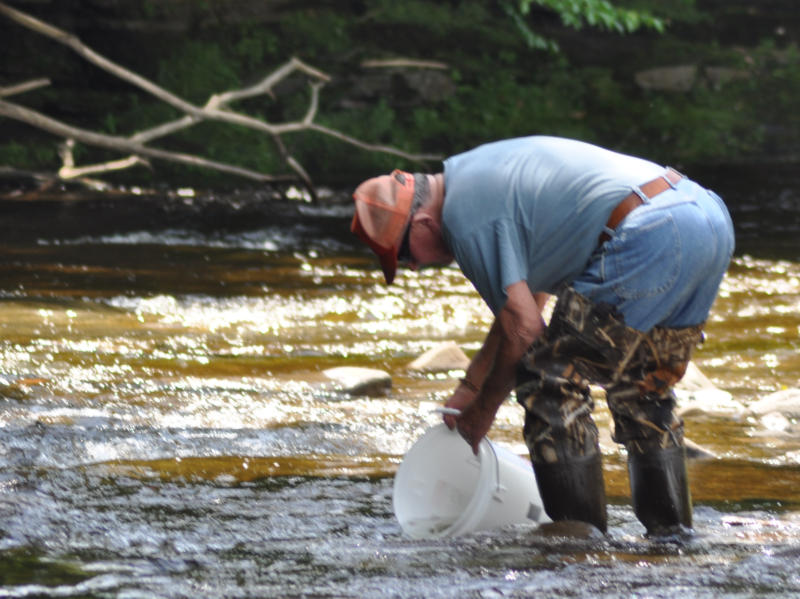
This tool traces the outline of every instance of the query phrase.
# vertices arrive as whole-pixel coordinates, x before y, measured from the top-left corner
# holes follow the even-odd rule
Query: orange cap
[[[391,174],[372,178],[360,184],[354,192],[355,212],[350,229],[375,252],[379,259],[387,284],[391,284],[395,276],[397,265],[397,256],[410,215],[414,193],[414,175],[395,169]]]

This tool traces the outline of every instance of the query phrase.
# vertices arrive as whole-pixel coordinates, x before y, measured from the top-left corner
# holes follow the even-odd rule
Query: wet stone
[[[757,415],[765,415],[771,413],[778,413],[787,418],[800,418],[800,388],[790,388],[773,393],[750,405],[749,407],[752,412]]]
[[[704,374],[694,362],[689,362],[686,372],[677,386],[690,392],[691,391],[701,389],[715,389],[716,387],[712,381]]]
[[[386,395],[391,388],[392,384],[391,376],[386,372],[376,369],[357,367],[338,367],[325,370],[323,374],[332,382],[335,390],[340,393],[357,396],[379,396]]]
[[[734,399],[731,393],[717,387],[694,363],[690,362],[684,376],[675,387],[674,391],[678,399],[678,412],[683,417],[693,414],[723,414],[742,413],[744,409],[743,405]]]
[[[770,412],[760,417],[760,422],[766,431],[774,433],[775,432],[779,432],[779,433],[792,431],[792,422],[782,414],[778,412]]]
[[[14,378],[0,375],[0,397],[16,400],[25,400],[31,397],[32,388],[44,385],[48,382],[46,379],[33,376],[21,378]]]
[[[448,341],[440,344],[430,349],[422,354],[408,365],[409,370],[425,372],[438,372],[454,370],[466,370],[470,361],[468,357],[454,341]]]

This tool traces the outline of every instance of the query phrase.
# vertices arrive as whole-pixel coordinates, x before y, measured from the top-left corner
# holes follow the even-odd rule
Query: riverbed
[[[334,194],[318,205],[295,199],[229,197],[215,201],[212,217],[192,191],[158,199],[162,207],[143,216],[142,199],[53,201],[59,212],[6,202],[2,209],[22,223],[12,231],[6,218],[0,310],[0,597],[579,597],[784,597],[800,593],[800,424],[791,418],[774,427],[746,409],[769,393],[800,385],[800,183],[782,180],[764,196],[743,191],[732,205],[740,243],[707,326],[707,337],[694,362],[717,387],[730,393],[731,405],[685,413],[687,437],[714,456],[690,464],[696,535],[684,543],[649,541],[631,509],[623,451],[603,437],[610,526],[608,537],[554,533],[523,524],[441,540],[411,540],[401,530],[392,511],[392,478],[412,442],[441,418],[432,412],[448,395],[461,371],[421,374],[407,368],[412,359],[439,343],[454,340],[468,355],[476,350],[491,321],[490,313],[455,267],[402,274],[387,288],[372,258],[347,232],[352,209],[345,194]],[[392,374],[392,390],[376,396],[347,396],[330,387],[322,371],[339,366],[369,367]],[[493,441],[523,456],[521,407],[508,400],[489,435]],[[608,412],[599,400],[596,417],[602,429],[609,427]],[[257,219],[247,213],[257,203]]]

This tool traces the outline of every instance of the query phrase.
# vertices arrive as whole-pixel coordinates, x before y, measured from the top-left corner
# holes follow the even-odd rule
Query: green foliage
[[[446,36],[456,30],[471,29],[477,24],[486,23],[493,18],[485,2],[460,2],[455,6],[449,2],[431,2],[427,0],[407,0],[401,3],[394,0],[372,0],[368,16],[369,23],[397,28],[404,33],[412,30],[438,37]]]
[[[500,0],[500,5],[507,16],[512,22],[525,43],[529,48],[539,50],[545,50],[551,52],[557,52],[559,48],[557,43],[535,32],[529,25],[526,20],[524,15],[529,11],[529,5],[518,6],[513,0]]]
[[[267,63],[271,62],[280,55],[280,44],[277,36],[262,28],[244,25],[241,31],[237,31],[232,44],[233,58],[246,73],[258,72]]]
[[[685,161],[698,162],[712,160],[721,155],[736,156],[753,149],[760,139],[760,132],[742,110],[726,105],[724,97],[708,89],[700,89],[692,93],[669,98],[662,96],[653,96],[648,104],[648,109],[642,113],[641,130],[643,138],[659,142],[674,155]],[[664,122],[672,125],[668,130],[662,126]]]
[[[26,168],[34,170],[44,170],[51,169],[56,162],[57,158],[57,152],[56,141],[50,137],[48,141],[37,144],[27,143],[23,144],[17,141],[10,139],[0,143],[0,165],[12,165],[22,168]]]
[[[348,28],[351,22],[343,11],[315,9],[302,9],[282,17],[280,27],[280,50],[284,58],[293,55],[301,57],[325,66],[331,58],[352,49],[353,40],[348,36]]]
[[[529,14],[532,3],[551,10],[557,13],[565,25],[577,29],[581,29],[587,25],[621,33],[631,33],[643,27],[663,32],[665,25],[662,20],[646,12],[618,7],[605,0],[518,0],[520,14],[524,15]]]
[[[214,93],[239,87],[240,81],[236,68],[236,64],[221,47],[220,43],[212,40],[187,40],[176,48],[175,52],[161,60],[158,69],[158,83],[163,87],[191,102],[202,104]]]
[[[754,119],[761,128],[769,131],[768,141],[779,146],[790,144],[797,145],[800,138],[800,114],[797,109],[797,99],[800,95],[800,49],[793,44],[781,49],[777,48],[772,40],[766,40],[747,58],[753,62],[752,71],[754,75],[737,84],[744,89],[738,101],[748,107],[753,107],[757,114]]]
[[[626,8],[648,14],[656,15],[666,23],[670,21],[679,22],[683,24],[693,24],[707,22],[713,20],[713,16],[697,7],[696,0],[658,0],[657,2],[652,0],[623,0]]]
[[[304,2],[289,6],[272,24],[241,22],[197,29],[189,36],[160,36],[152,46],[144,43],[137,62],[162,86],[198,105],[215,93],[253,84],[294,55],[332,75],[321,93],[317,122],[369,143],[394,146],[408,152],[448,155],[492,139],[539,133],[576,137],[672,163],[725,159],[795,146],[800,130],[800,118],[793,107],[800,92],[800,59],[797,48],[766,41],[754,49],[733,48],[687,27],[715,17],[689,0],[461,0],[408,0],[371,0],[359,3]],[[70,89],[62,81],[24,98],[34,108],[63,107],[65,121],[113,134],[129,135],[181,116],[176,110],[128,85],[106,88],[109,78]],[[217,123],[204,123],[153,144],[271,173],[288,171],[270,136]],[[438,169],[438,164],[404,164],[394,156],[359,149],[308,130],[283,137],[286,146],[317,182],[344,182],[393,167]],[[241,101],[233,108],[275,124],[303,117],[309,101],[308,77],[298,74],[282,82],[271,95]],[[57,168],[55,139],[39,135],[0,144],[0,164]],[[452,86],[441,94],[429,94],[425,84],[410,85],[408,80],[427,71],[363,68],[364,59],[400,57],[442,61],[448,69],[435,72]],[[633,81],[637,70],[683,64],[696,66],[700,75],[691,91],[641,90]],[[153,171],[137,168],[135,177],[191,179],[194,184],[222,182],[226,176],[154,160]],[[70,80],[98,70],[63,51],[57,61]],[[154,19],[180,7],[145,1],[138,10]],[[111,159],[120,156],[78,145],[77,160]],[[30,37],[24,53],[39,73],[43,63]],[[706,67],[731,69],[732,78],[714,81],[704,75]],[[571,44],[597,49],[587,62],[579,61]],[[121,39],[119,55],[128,56],[130,44]],[[197,22],[204,8],[192,5]],[[618,44],[618,35],[637,31]]]
[[[587,26],[622,33],[631,33],[643,28],[663,32],[666,26],[664,20],[655,16],[646,10],[618,7],[605,0],[497,0],[503,11],[512,22],[520,35],[529,48],[554,52],[560,51],[557,42],[536,32],[529,19],[532,4],[554,12],[565,26],[580,30]],[[693,0],[678,0],[690,4]]]
[[[0,164],[24,164],[28,162],[28,147],[13,140],[8,140],[0,146]]]

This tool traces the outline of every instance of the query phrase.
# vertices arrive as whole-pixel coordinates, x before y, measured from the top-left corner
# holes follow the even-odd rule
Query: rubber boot
[[[692,510],[686,465],[685,448],[681,446],[674,446],[666,449],[654,448],[641,453],[628,449],[628,466],[633,505],[636,516],[645,527],[649,536],[666,536],[690,532],[692,525]]]
[[[600,454],[571,458],[567,460],[551,463],[534,463],[534,469],[540,494],[547,514],[553,521],[576,520],[591,523],[603,533],[607,532],[606,498],[602,469],[602,459]]]

